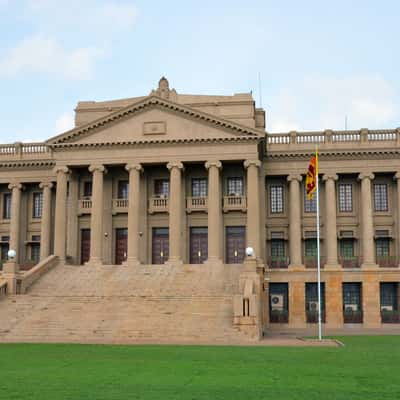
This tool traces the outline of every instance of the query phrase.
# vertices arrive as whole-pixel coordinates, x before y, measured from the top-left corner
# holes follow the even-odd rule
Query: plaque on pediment
[[[146,135],[155,135],[166,134],[166,122],[164,121],[157,121],[155,122],[144,122],[143,127],[143,134]]]

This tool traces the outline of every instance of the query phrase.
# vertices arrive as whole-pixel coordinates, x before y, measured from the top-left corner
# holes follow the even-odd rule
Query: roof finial
[[[151,93],[165,99],[169,99],[173,101],[175,101],[177,96],[175,89],[170,90],[168,79],[164,76],[162,76],[158,83],[158,87],[157,90],[153,90]]]

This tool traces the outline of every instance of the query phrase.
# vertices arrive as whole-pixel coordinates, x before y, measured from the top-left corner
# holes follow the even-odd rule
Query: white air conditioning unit
[[[345,307],[345,311],[358,311],[358,304],[346,304]]]
[[[283,310],[284,306],[284,296],[281,294],[272,294],[270,295],[271,309],[274,310]]]
[[[310,301],[309,304],[309,310],[312,311],[318,311],[318,301]]]
[[[391,305],[384,305],[386,306],[381,306],[381,311],[393,311],[393,306]]]

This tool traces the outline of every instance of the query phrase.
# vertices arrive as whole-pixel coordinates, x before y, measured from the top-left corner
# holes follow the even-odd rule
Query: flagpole
[[[318,148],[316,147],[316,188],[316,209],[317,213],[316,214],[317,236],[317,276],[318,298],[318,339],[322,341],[322,328],[321,307],[321,282],[320,259],[320,222],[319,209],[320,211],[319,204],[319,177],[318,175],[319,171]]]

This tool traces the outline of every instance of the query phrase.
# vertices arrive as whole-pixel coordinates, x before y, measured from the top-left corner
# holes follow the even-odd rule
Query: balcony
[[[113,199],[112,204],[112,210],[113,214],[122,213],[127,213],[128,211],[128,199]]]
[[[382,268],[395,268],[399,267],[399,262],[398,257],[394,256],[388,256],[384,257],[377,257],[376,259],[376,263]]]
[[[317,257],[306,256],[305,258],[304,256],[304,264],[306,268],[316,268],[318,267],[317,262]],[[325,264],[325,259],[324,257],[320,257],[320,267],[323,268]]]
[[[150,197],[149,202],[149,210],[148,210],[150,214],[161,212],[168,212],[169,206],[169,201],[168,197],[164,196],[153,196],[155,197]]]
[[[289,264],[289,258],[287,257],[269,257],[271,258],[267,259],[267,263],[270,269],[287,269]]]
[[[234,211],[240,211],[245,212],[247,209],[246,198],[245,196],[237,195],[231,195],[229,196],[224,196],[223,201],[223,212]]]
[[[204,196],[200,197],[187,197],[186,202],[186,209],[188,213],[190,213],[196,211],[205,211],[206,213],[208,206],[208,198]]]
[[[362,261],[361,263],[361,258],[356,256],[352,256],[354,257],[341,257],[339,258],[339,262],[342,266],[343,268],[347,269],[360,268]]]
[[[400,323],[400,312],[397,310],[391,310],[385,307],[381,307],[381,322],[384,323]],[[392,306],[391,306],[392,308],[394,307]]]
[[[92,200],[90,199],[81,199],[79,200],[78,201],[78,213],[79,215],[86,214],[91,214],[92,204]]]
[[[345,310],[343,314],[343,319],[344,323],[363,323],[363,311],[361,310],[354,310],[346,309],[346,305],[345,308]]]
[[[276,309],[272,309],[271,311],[270,309],[270,323],[288,323],[289,318],[288,317],[288,310],[283,310],[285,309],[280,310]]]

